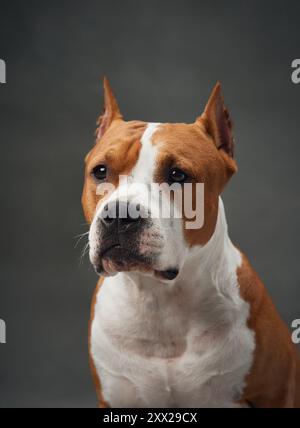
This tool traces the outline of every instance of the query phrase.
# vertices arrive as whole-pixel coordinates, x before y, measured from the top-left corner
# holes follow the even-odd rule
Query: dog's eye
[[[92,174],[95,178],[97,180],[101,181],[106,179],[107,171],[107,169],[105,165],[101,165],[101,164],[93,168],[92,173]]]
[[[169,173],[168,179],[169,183],[183,183],[187,180],[188,176],[186,173],[178,168],[172,168]]]

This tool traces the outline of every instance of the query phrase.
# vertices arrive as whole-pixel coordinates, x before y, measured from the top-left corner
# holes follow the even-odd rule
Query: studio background
[[[149,121],[193,121],[202,111],[212,88],[218,79],[222,82],[225,98],[235,125],[236,154],[239,170],[223,195],[231,238],[247,255],[264,282],[284,320],[290,325],[293,319],[300,318],[299,207],[300,150],[299,131],[300,86],[291,82],[291,62],[300,55],[300,3],[296,1],[169,1],[143,0],[70,2],[2,1],[0,5],[0,56],[7,64],[7,83],[0,85],[1,196],[0,318],[7,324],[7,344],[0,346],[0,406],[95,407],[96,398],[88,366],[87,335],[90,301],[97,278],[87,259],[80,266],[80,256],[84,240],[75,248],[75,236],[88,230],[83,217],[80,202],[83,179],[83,160],[94,141],[95,121],[102,108],[101,77],[108,76],[125,118]]]

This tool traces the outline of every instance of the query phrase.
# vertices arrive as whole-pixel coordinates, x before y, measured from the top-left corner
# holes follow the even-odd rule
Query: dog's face
[[[112,275],[121,271],[140,271],[167,281],[172,280],[176,277],[191,248],[197,245],[203,246],[208,242],[214,231],[217,217],[219,196],[229,178],[237,169],[232,157],[233,149],[233,139],[231,133],[231,124],[228,113],[224,107],[219,83],[215,88],[202,115],[192,124],[158,124],[123,120],[116,101],[106,79],[104,83],[105,97],[104,115],[100,116],[96,144],[86,157],[85,181],[82,200],[86,220],[91,224],[89,236],[90,252],[90,260],[99,274]],[[196,227],[192,226],[186,211],[187,201],[193,211],[193,216],[197,216],[197,208],[203,215],[202,221]],[[197,183],[204,183],[204,192],[200,201]]]

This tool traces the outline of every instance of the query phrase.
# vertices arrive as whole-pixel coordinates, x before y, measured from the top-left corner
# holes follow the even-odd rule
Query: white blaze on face
[[[109,197],[106,199],[106,203],[117,200],[125,200],[129,202],[135,202],[148,206],[148,192],[153,181],[155,166],[155,162],[157,151],[156,147],[152,144],[151,140],[153,135],[160,125],[159,123],[149,123],[141,138],[141,142],[142,146],[140,150],[137,162],[130,172],[128,176],[120,176],[119,185],[117,189],[110,193]],[[100,200],[99,211],[98,209],[98,216],[104,207]]]
[[[151,184],[153,181],[155,166],[155,161],[157,152],[157,148],[152,144],[152,138],[155,132],[156,132],[160,125],[159,123],[149,123],[141,139],[142,146],[140,151],[138,160],[136,164],[132,170],[130,176],[134,182],[138,183]]]
[[[130,175],[133,185],[141,186],[141,191],[137,196],[137,201],[144,205],[145,208],[151,208],[152,222],[153,224],[150,229],[145,230],[141,237],[141,245],[140,249],[143,254],[150,250],[153,244],[162,250],[158,261],[159,265],[157,268],[162,270],[180,266],[186,247],[182,227],[182,219],[161,218],[162,214],[159,199],[159,195],[155,192],[151,192],[149,199],[149,193],[151,190],[151,186],[154,182],[154,177],[155,171],[158,166],[156,160],[159,148],[153,145],[152,137],[162,124],[158,123],[149,123],[141,139],[142,146],[140,151],[138,160]],[[128,191],[130,195],[130,184]]]

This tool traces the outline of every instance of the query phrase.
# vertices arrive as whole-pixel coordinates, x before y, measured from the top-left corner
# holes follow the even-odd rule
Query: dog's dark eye
[[[169,173],[168,180],[170,184],[173,183],[183,183],[187,180],[188,176],[186,173],[178,168],[172,168]]]
[[[97,180],[101,181],[106,179],[107,171],[107,169],[105,165],[98,165],[92,169],[92,174],[96,179]]]

